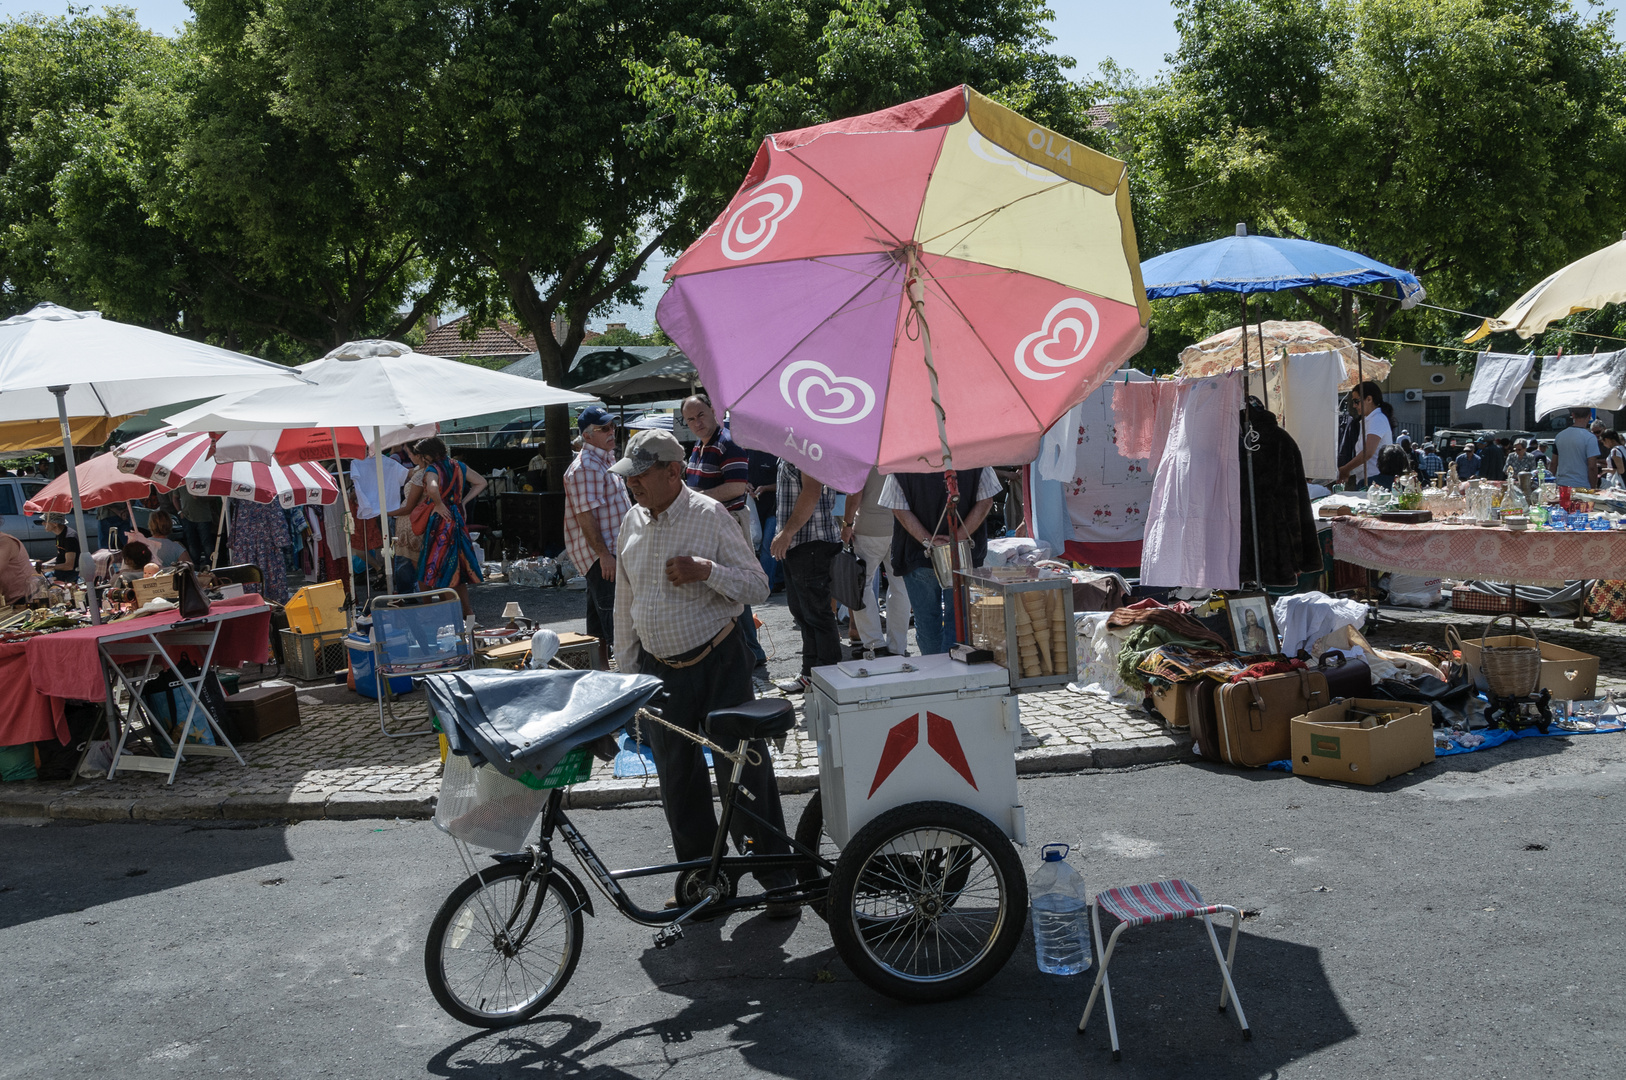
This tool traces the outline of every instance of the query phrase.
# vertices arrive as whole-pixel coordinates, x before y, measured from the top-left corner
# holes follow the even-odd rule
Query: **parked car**
[[[6,476],[0,478],[0,530],[22,540],[31,559],[55,558],[56,537],[44,528],[43,515],[25,515],[22,506],[48,484],[43,478]]]

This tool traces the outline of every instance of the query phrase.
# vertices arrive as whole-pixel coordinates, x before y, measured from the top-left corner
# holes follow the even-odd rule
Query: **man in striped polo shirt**
[[[684,400],[682,407],[683,421],[696,440],[687,460],[684,477],[687,486],[722,503],[740,527],[748,545],[754,548],[751,517],[754,513],[749,504],[750,478],[748,453],[731,440],[720,424],[706,394],[697,394]],[[740,625],[748,648],[758,665],[766,663],[766,655],[758,641],[752,609],[748,604],[740,617]]]

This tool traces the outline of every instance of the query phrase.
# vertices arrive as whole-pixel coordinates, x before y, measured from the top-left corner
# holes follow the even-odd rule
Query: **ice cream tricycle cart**
[[[586,878],[621,915],[654,929],[657,949],[677,944],[686,926],[777,903],[805,904],[827,921],[837,951],[856,976],[881,993],[904,1000],[937,1001],[970,992],[1002,968],[1020,939],[1027,911],[1027,886],[1014,844],[1025,843],[1025,821],[1017,792],[1014,754],[1021,730],[1011,671],[993,662],[965,662],[943,655],[842,664],[817,669],[805,709],[820,755],[820,786],[791,836],[774,829],[753,810],[738,781],[746,760],[792,730],[794,705],[786,698],[760,699],[708,714],[698,741],[734,764],[721,798],[718,840],[709,859],[612,870],[572,821],[564,806],[565,786],[588,775],[591,743],[617,730],[639,731],[660,723],[658,679],[596,671],[471,671],[432,676],[426,685],[450,747],[436,823],[452,835],[470,876],[450,893],[431,925],[425,951],[426,975],[436,999],[453,1017],[474,1026],[497,1027],[522,1022],[546,1007],[569,983],[584,944],[584,914],[596,914]],[[631,879],[674,876],[676,907],[653,911],[637,905],[622,886]],[[758,842],[779,852],[726,853],[731,827],[741,815],[754,823]],[[754,880],[759,871],[794,870],[795,884],[764,890]],[[471,846],[497,850],[483,869]],[[581,876],[558,857],[568,850]]]

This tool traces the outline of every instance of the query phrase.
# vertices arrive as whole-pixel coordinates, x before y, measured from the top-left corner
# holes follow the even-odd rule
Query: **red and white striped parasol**
[[[334,503],[338,498],[338,487],[330,475],[319,465],[301,462],[285,466],[257,461],[218,462],[212,454],[213,438],[208,432],[181,433],[167,427],[132,441],[118,452],[118,468],[123,472],[147,478],[161,485],[177,486],[183,481],[188,491],[197,496],[221,496],[277,504],[285,508],[301,505]]]

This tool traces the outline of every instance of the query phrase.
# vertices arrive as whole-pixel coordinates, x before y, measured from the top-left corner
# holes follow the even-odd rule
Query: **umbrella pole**
[[[376,492],[378,503],[387,594],[393,594],[393,549],[390,528],[390,519],[386,511],[387,504],[382,457],[380,429],[374,425],[372,450],[375,462],[377,481]]]
[[[1243,292],[1242,297],[1244,395],[1243,418],[1243,445],[1247,469],[1251,531],[1254,577],[1256,583],[1262,579],[1257,512],[1254,463],[1253,456],[1259,442],[1258,436],[1252,425],[1250,407],[1248,403],[1248,357],[1246,328],[1247,316],[1247,294]],[[1262,361],[1261,366],[1262,383],[1264,379],[1264,366]]]
[[[221,518],[220,527],[217,533],[217,540],[212,558],[211,569],[218,567],[220,562],[220,555],[227,533],[228,522],[230,515],[230,503],[223,497],[221,507]]]
[[[931,338],[923,304],[924,288],[916,262],[915,252],[911,249],[907,287],[913,313],[919,325],[924,354],[924,359],[929,378],[931,397],[942,450],[942,467],[946,473],[953,470],[952,455],[946,433],[946,413],[941,403],[938,377],[935,367]]]
[[[948,497],[947,513],[950,526],[950,547],[953,603],[956,643],[964,641],[971,636],[965,632],[967,604],[966,587],[959,572],[957,532],[963,522],[957,508],[959,494],[952,461],[952,454],[946,433],[946,413],[941,403],[938,377],[935,366],[930,333],[923,302],[924,288],[916,261],[916,251],[911,247],[907,287],[913,313],[919,326],[942,454],[942,461]]]
[[[345,535],[345,561],[342,579],[345,585],[345,591],[353,606],[356,600],[353,587],[354,571],[354,562],[352,538],[352,526],[345,477],[344,460],[340,452],[336,434],[336,428],[329,428],[335,458]]]
[[[82,502],[73,455],[73,443],[65,399],[69,387],[64,385],[47,388],[57,399],[58,414],[67,469],[73,514],[80,544],[80,556],[78,562],[79,576],[86,587],[89,610],[93,625],[101,625],[101,620],[90,542],[86,529]]]

